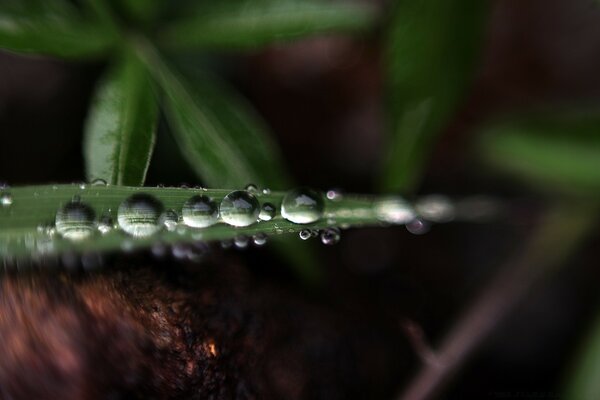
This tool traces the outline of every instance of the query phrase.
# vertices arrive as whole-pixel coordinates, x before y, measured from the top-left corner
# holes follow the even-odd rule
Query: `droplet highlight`
[[[260,210],[259,203],[256,197],[246,191],[237,190],[230,193],[224,197],[220,204],[219,211],[221,219],[227,224],[238,227],[243,227],[251,225],[257,221]]]
[[[163,208],[162,204],[154,197],[147,194],[139,193],[131,196],[127,199],[119,206],[117,219],[119,227],[128,234],[135,237],[147,237],[156,233],[162,229],[161,217]]]
[[[324,204],[323,196],[318,192],[312,189],[306,188],[298,188],[287,192],[282,201],[281,214],[284,218],[291,222],[299,224],[309,224],[317,221],[323,216]]]

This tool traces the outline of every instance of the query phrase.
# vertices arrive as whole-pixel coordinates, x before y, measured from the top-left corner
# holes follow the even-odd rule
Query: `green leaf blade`
[[[241,1],[223,2],[210,6],[202,5],[189,16],[167,28],[162,36],[162,42],[171,48],[182,49],[215,48],[227,49],[250,48],[276,42],[287,41],[328,32],[348,32],[363,31],[372,25],[376,18],[376,8],[357,2],[331,2],[308,0],[253,0],[251,1]]]
[[[385,53],[387,100],[390,117],[390,144],[384,168],[381,186],[383,190],[408,192],[415,189],[436,139],[448,122],[467,89],[472,77],[480,47],[487,8],[486,2],[475,0],[460,1],[432,0],[409,1],[403,0],[396,3],[387,35]]]
[[[144,66],[130,54],[124,57],[100,85],[95,96],[86,127],[84,145],[88,181],[101,179],[111,184],[138,186],[143,185],[154,147],[158,109],[150,78]]]
[[[95,57],[105,54],[111,46],[115,44],[115,36],[101,25],[93,21],[85,20],[69,3],[59,0],[48,1],[32,1],[6,0],[0,3],[0,48],[16,52],[41,54],[63,58],[82,58]]]

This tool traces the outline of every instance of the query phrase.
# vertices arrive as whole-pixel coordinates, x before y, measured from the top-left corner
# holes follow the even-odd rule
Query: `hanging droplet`
[[[419,215],[429,221],[441,223],[453,220],[455,215],[455,208],[450,199],[446,196],[434,194],[420,198],[415,205],[416,210]]]
[[[234,238],[234,243],[235,247],[239,249],[243,249],[247,247],[249,243],[249,239],[247,236],[243,235],[240,235]]]
[[[375,204],[375,212],[377,216],[381,221],[393,224],[404,224],[412,221],[415,217],[415,213],[411,206],[403,199],[399,197],[389,197],[378,201]]]
[[[182,213],[183,224],[195,228],[203,228],[216,224],[218,217],[218,208],[215,202],[205,195],[195,195],[186,201],[183,206]]]
[[[259,191],[258,187],[254,184],[248,184],[245,188],[246,191],[254,195],[256,195]]]
[[[91,207],[81,202],[69,202],[57,212],[55,219],[55,224],[57,232],[63,237],[70,240],[82,240],[92,236],[95,230],[95,221],[94,223],[95,213]]]
[[[105,214],[100,217],[97,227],[98,231],[103,235],[104,235],[110,232],[113,228],[114,223],[112,219],[109,214]]]
[[[427,233],[430,229],[430,224],[427,222],[421,219],[417,218],[410,222],[405,225],[407,230],[411,233],[417,235],[421,235]]]
[[[321,218],[324,208],[324,203],[322,195],[317,191],[307,188],[298,188],[287,192],[282,201],[281,214],[285,219],[294,223],[305,224],[316,222]]]
[[[117,220],[121,229],[127,233],[135,237],[147,237],[156,233],[161,230],[162,226],[160,219],[162,214],[163,206],[156,198],[150,195],[141,193],[138,193],[131,196],[127,199],[119,206]]]
[[[262,205],[259,215],[259,219],[263,220],[264,221],[268,221],[274,218],[276,213],[276,209],[274,205],[270,203],[267,202]]]
[[[255,245],[261,247],[259,246],[264,246],[267,242],[267,235],[263,233],[258,233],[252,236],[252,240],[254,244]]]
[[[179,217],[176,211],[172,209],[169,209],[165,211],[161,217],[162,222],[165,227],[167,231],[171,232],[175,231],[178,225]]]
[[[232,247],[233,245],[233,241],[231,240],[222,240],[220,243],[221,248],[224,249],[228,249]]]
[[[12,205],[13,203],[13,198],[11,194],[7,192],[2,192],[4,193],[0,194],[0,205],[3,207],[8,207]]]
[[[299,236],[301,240],[307,240],[311,238],[312,236],[312,231],[308,229],[304,229],[299,232]]]
[[[336,189],[331,189],[327,191],[326,194],[327,199],[334,201],[338,201],[342,200],[342,193],[340,190]]]
[[[339,242],[340,241],[341,235],[339,229],[335,228],[327,228],[322,231],[320,235],[321,239],[321,242],[326,245],[333,245]]]
[[[96,178],[91,181],[91,186],[107,186],[107,181],[101,178]]]
[[[238,227],[243,227],[251,225],[256,222],[260,211],[259,203],[255,196],[245,191],[233,191],[224,197],[220,204],[219,211],[222,220],[227,224]]]

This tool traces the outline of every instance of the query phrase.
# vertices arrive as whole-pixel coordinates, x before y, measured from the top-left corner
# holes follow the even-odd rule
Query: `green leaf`
[[[139,186],[143,185],[155,142],[155,134],[157,118],[157,103],[153,92],[152,83],[145,68],[135,57],[129,55],[122,58],[99,85],[95,94],[85,130],[84,150],[88,181],[100,178],[111,184]]]
[[[66,58],[94,57],[105,53],[115,42],[115,36],[101,25],[94,21],[84,19],[70,3],[60,0],[45,1],[41,0],[2,0],[0,4],[0,48],[18,52],[36,53]]]
[[[142,54],[166,94],[165,111],[173,133],[185,158],[207,185],[214,187],[242,187],[250,183],[275,189],[289,187],[287,176],[276,147],[265,131],[262,121],[252,111],[248,104],[236,95],[214,77],[196,75],[193,80],[187,79],[163,62],[156,52],[147,48]]]
[[[437,137],[452,117],[472,78],[482,39],[482,32],[487,13],[487,2],[478,0],[399,0],[392,12],[391,22],[387,34],[385,56],[390,135],[390,143],[381,184],[384,189],[390,191],[411,191],[418,184]]]
[[[600,114],[553,112],[527,118],[515,118],[510,121],[498,123],[484,129],[479,149],[484,160],[499,170],[531,183],[542,189],[567,193],[597,196],[600,191]]]
[[[572,400],[583,400],[596,399],[600,398],[600,381],[598,378],[600,375],[600,320],[597,320],[577,358],[574,368],[570,375],[565,392],[565,398]]]
[[[364,3],[341,1],[336,2],[308,0],[239,0],[222,2],[200,2],[196,9],[189,12],[187,16],[167,28],[161,36],[162,43],[172,48],[182,49],[211,48],[237,48],[256,47],[275,42],[287,41],[327,32],[348,32],[365,30],[372,25],[376,16],[375,8]]]

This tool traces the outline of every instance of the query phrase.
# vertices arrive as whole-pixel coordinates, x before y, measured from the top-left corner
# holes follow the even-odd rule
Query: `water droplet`
[[[324,203],[322,195],[317,191],[307,188],[298,188],[290,191],[285,195],[282,201],[281,214],[284,218],[294,223],[305,224],[316,222],[322,216],[324,208]]]
[[[222,240],[220,243],[222,249],[228,249],[232,247],[233,243],[233,241],[231,240]]]
[[[160,222],[163,206],[157,199],[147,194],[139,193],[131,196],[127,199],[119,206],[117,220],[121,229],[127,233],[135,237],[145,237],[150,236],[158,232],[163,227]]]
[[[331,189],[327,191],[326,194],[327,199],[334,201],[341,201],[343,196],[341,191],[337,189]]]
[[[94,224],[95,213],[91,207],[81,202],[69,202],[57,212],[55,219],[55,224],[57,232],[63,237],[70,240],[81,240],[92,236],[95,230],[95,222]]]
[[[107,181],[101,178],[96,178],[92,180],[91,183],[92,186],[107,186]]]
[[[375,212],[377,216],[381,221],[394,224],[404,224],[412,221],[415,217],[415,213],[411,206],[403,199],[399,197],[389,197],[380,200],[375,203]]]
[[[442,223],[444,222],[448,222],[454,219],[455,213],[455,208],[451,201],[448,197],[441,195],[435,195],[435,194],[420,198],[416,203],[415,208],[419,215],[429,221]]]
[[[262,191],[263,194],[266,195],[270,195],[271,193],[271,189],[267,188],[264,188]]]
[[[187,258],[188,248],[187,250],[187,245],[183,244],[174,244],[171,249],[171,252],[174,258],[179,259],[179,260]]]
[[[184,203],[182,211],[182,218],[185,225],[195,228],[203,228],[216,224],[218,217],[218,208],[215,202],[205,195],[195,195]]]
[[[235,247],[239,249],[243,249],[247,247],[249,242],[249,238],[247,236],[243,235],[240,235],[234,238],[234,243]]]
[[[179,219],[178,215],[176,211],[172,209],[170,209],[165,211],[161,217],[162,222],[166,229],[170,232],[175,231],[178,225],[178,221]]]
[[[262,246],[266,244],[267,242],[267,235],[263,233],[258,233],[254,235],[253,236],[252,238],[254,245],[258,246]]]
[[[248,226],[256,222],[257,220],[260,209],[258,200],[251,194],[245,191],[233,191],[224,197],[221,202],[219,210],[221,218],[226,223],[238,227]]]
[[[163,258],[166,256],[167,252],[169,249],[167,245],[161,242],[157,242],[152,245],[151,250],[153,256],[157,258]]]
[[[246,191],[254,195],[256,195],[259,191],[258,187],[254,184],[248,184],[245,188]]]
[[[11,194],[7,192],[3,192],[5,193],[0,194],[0,205],[3,207],[8,207],[12,205],[13,203],[13,198]]]
[[[320,235],[321,239],[321,242],[326,245],[333,245],[339,242],[340,241],[341,235],[339,229],[335,228],[327,228],[322,231]]]
[[[312,236],[312,231],[308,229],[304,229],[299,232],[299,236],[301,240],[307,240],[311,238]]]
[[[105,234],[109,233],[113,228],[114,223],[113,222],[112,218],[108,214],[104,214],[104,215],[100,217],[97,228],[100,233],[104,235]]]
[[[259,215],[259,219],[263,220],[264,221],[268,221],[274,218],[276,213],[276,209],[274,205],[270,203],[267,202],[262,205]]]
[[[86,185],[85,183],[81,183],[80,185],[79,183],[79,187],[81,190],[85,190],[86,189]]]
[[[417,235],[421,235],[427,233],[430,229],[430,224],[423,220],[417,218],[410,222],[405,225],[407,230],[411,233]]]
[[[189,261],[199,261],[209,253],[209,246],[204,242],[201,241],[190,244],[187,248],[186,256]]]

